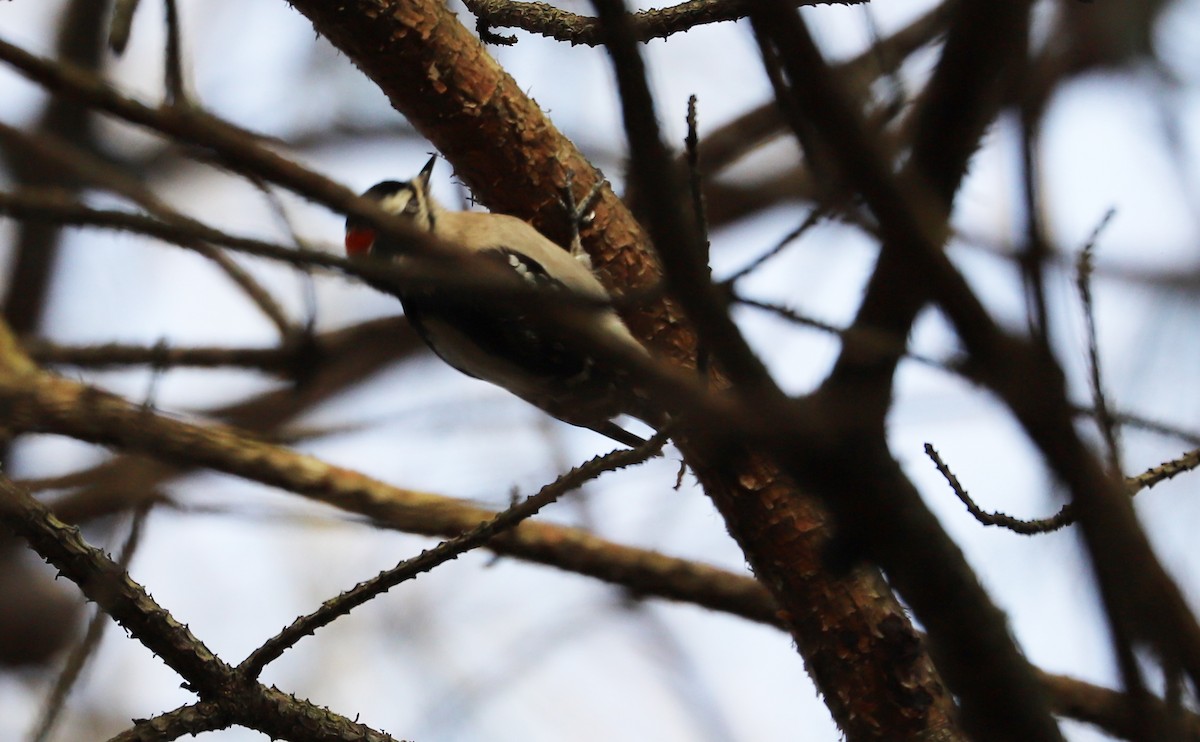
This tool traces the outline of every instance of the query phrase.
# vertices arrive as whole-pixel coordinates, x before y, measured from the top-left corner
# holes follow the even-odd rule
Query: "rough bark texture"
[[[850,740],[957,739],[952,702],[904,611],[875,569],[862,568],[836,578],[821,563],[829,532],[826,514],[818,503],[784,480],[770,463],[753,457],[719,465],[690,454],[689,460],[757,575],[779,602],[781,614],[838,724]],[[336,4],[315,0],[290,0],[304,15],[386,93],[396,108],[452,162],[458,175],[489,208],[528,219],[553,238],[563,239],[567,224],[557,199],[568,169],[574,172],[578,191],[594,183],[593,168],[439,0],[361,0]],[[617,294],[654,285],[659,275],[643,230],[609,188],[605,188],[584,242],[610,288]],[[662,300],[628,314],[630,325],[645,342],[683,367],[695,365],[695,338],[676,309]]]

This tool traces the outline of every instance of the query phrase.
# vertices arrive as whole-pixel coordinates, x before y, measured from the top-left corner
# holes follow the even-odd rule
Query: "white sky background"
[[[424,740],[833,740],[839,737],[786,634],[719,614],[657,601],[623,607],[618,591],[587,579],[478,552],[396,590],[306,640],[267,670],[265,680],[400,737]],[[1180,0],[1158,35],[1176,86],[1163,86],[1150,70],[1079,81],[1056,101],[1047,123],[1043,156],[1048,221],[1059,246],[1076,251],[1109,207],[1118,213],[1100,239],[1095,290],[1108,392],[1119,408],[1200,430],[1194,298],[1186,291],[1164,293],[1127,274],[1187,273],[1197,268],[1196,156],[1200,118],[1194,75],[1200,16],[1195,0]],[[893,449],[1002,608],[1028,656],[1042,668],[1114,685],[1110,656],[1085,562],[1072,532],[1029,538],[983,528],[967,516],[922,452],[933,442],[983,508],[1031,518],[1057,510],[1057,495],[1035,453],[995,402],[956,378],[909,363],[902,367],[891,425]],[[209,474],[174,483],[170,491],[183,503],[220,510],[212,514],[153,513],[132,575],[224,659],[236,662],[298,614],[433,542],[345,522],[330,510],[233,478]],[[606,447],[603,438],[549,420],[515,399],[426,358],[397,367],[308,416],[303,423],[353,428],[299,448],[393,483],[503,506],[513,486],[525,494]],[[182,0],[191,87],[201,104],[243,126],[285,138],[339,124],[401,124],[380,93],[281,0]],[[126,235],[71,232],[67,237],[44,331],[56,341],[260,345],[274,342],[273,328],[208,263],[188,252]],[[742,570],[742,559],[715,512],[692,483],[672,492],[678,462],[674,458],[603,478],[543,516],[587,525],[608,538]],[[702,134],[769,97],[769,90],[745,24],[719,24],[646,45],[661,118],[672,141],[681,143],[687,95],[699,95]],[[608,59],[602,52],[518,33],[519,45],[492,51],[517,80],[619,185],[623,145]],[[992,248],[1013,244],[1022,223],[1014,129],[1006,120],[991,132],[960,198],[956,222],[971,239],[956,243],[951,254],[998,318],[1019,327],[1024,306],[1015,272]],[[823,226],[740,286],[748,296],[775,299],[821,319],[844,323],[852,316],[875,253],[849,229]],[[193,700],[160,661],[114,628],[72,700],[61,740],[79,718],[100,718],[106,732]],[[287,238],[255,189],[199,166],[173,170],[153,184],[173,205],[231,232]],[[1200,561],[1193,537],[1200,514],[1194,474],[1160,485],[1136,500],[1160,555],[1196,606]],[[400,134],[370,141],[346,137],[297,157],[357,190],[388,177],[408,177],[424,163],[429,145]],[[743,310],[737,318],[787,390],[800,394],[818,382],[838,350],[830,338]],[[272,382],[232,372],[171,371],[158,383],[158,405],[165,410],[196,409],[262,391]],[[129,50],[110,70],[123,87],[150,101],[160,98],[162,33],[161,5],[149,1],[139,10]],[[796,207],[781,207],[712,235],[715,272],[724,276],[767,248],[804,218]],[[330,329],[400,311],[396,301],[335,277],[316,279],[317,328]],[[1049,284],[1055,337],[1078,400],[1086,401],[1083,323],[1070,274]],[[0,36],[41,53],[49,53],[61,0],[0,2]],[[0,677],[0,739],[21,739],[46,693],[45,677]],[[830,7],[804,11],[831,56],[850,56],[868,41],[862,8]],[[105,452],[72,442],[42,438],[20,447],[20,475],[61,473],[101,459]],[[342,219],[287,197],[293,222],[307,240],[338,250]],[[1127,474],[1180,455],[1184,443],[1133,431],[1125,436]],[[297,318],[305,316],[304,283],[288,270],[244,260]],[[41,99],[33,87],[0,68],[2,119],[27,122]],[[929,355],[949,355],[954,337],[930,314],[915,332],[915,347]],[[780,141],[733,171],[747,178],[797,157],[794,146]],[[925,3],[876,4],[872,9],[884,34],[916,15]],[[137,400],[150,378],[139,371],[98,375],[93,380]],[[435,170],[435,191],[448,204],[462,199],[445,161]],[[202,735],[204,740],[266,739],[245,729]],[[1072,741],[1101,738],[1086,728],[1067,724]],[[927,53],[905,71],[919,78],[933,61]],[[1177,127],[1179,147],[1164,144],[1164,123]],[[131,146],[146,146],[143,135],[120,131]],[[7,245],[12,224],[0,220],[0,245]]]

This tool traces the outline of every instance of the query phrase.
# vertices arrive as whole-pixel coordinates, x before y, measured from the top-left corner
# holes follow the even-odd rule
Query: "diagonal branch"
[[[39,372],[0,375],[0,414],[12,430],[60,434],[140,453],[185,466],[202,466],[292,491],[349,511],[365,515],[387,526],[418,534],[455,536],[495,516],[494,512],[449,498],[394,487],[349,470],[247,436],[234,429],[213,424],[202,426],[154,413],[99,390]],[[719,569],[609,542],[582,530],[528,521],[489,544],[494,551],[564,568],[619,584],[634,592],[684,600],[760,621],[773,621],[773,606],[753,581],[734,577]]]
[[[7,478],[0,475],[0,523],[27,540],[37,552],[80,588],[86,596],[171,667],[205,700],[216,701],[227,716],[219,721],[237,722],[275,737],[307,742],[358,739],[375,742],[390,742],[393,738],[314,705],[257,683],[246,683],[185,627],[154,601],[142,587],[104,553],[86,543],[77,529],[61,523],[41,504]]]
[[[593,459],[569,471],[527,498],[471,529],[409,559],[325,603],[317,610],[298,619],[251,654],[237,669],[247,678],[256,678],[266,664],[273,661],[302,638],[401,583],[429,571],[473,549],[483,546],[500,534],[516,527],[562,496],[607,472],[642,463],[658,453],[667,440],[662,433],[634,449],[620,449]]]

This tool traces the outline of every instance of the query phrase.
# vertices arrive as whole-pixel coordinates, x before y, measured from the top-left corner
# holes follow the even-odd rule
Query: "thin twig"
[[[478,17],[478,26],[488,30],[499,27],[516,28],[575,45],[597,46],[603,42],[601,25],[596,18],[577,15],[540,2],[522,2],[511,0],[466,0],[467,8]],[[737,20],[745,16],[753,0],[689,0],[674,6],[638,12],[630,17],[633,37],[640,42],[666,37],[705,24]],[[851,5],[858,4],[866,0],[790,0],[796,7],[834,4]],[[491,43],[507,43],[508,37],[501,37],[504,41]]]
[[[1058,514],[1047,519],[1026,521],[999,512],[989,513],[982,510],[973,500],[931,443],[925,443],[925,452],[934,463],[937,469],[944,477],[954,493],[966,507],[969,513],[985,526],[997,526],[1024,535],[1032,535],[1046,533],[1057,530],[1074,522],[1075,518],[1072,508],[1068,505],[1063,507]]]
[[[966,507],[969,513],[985,526],[998,526],[1022,535],[1034,535],[1052,532],[1073,524],[1079,519],[1072,504],[1064,505],[1055,515],[1041,519],[1019,519],[997,511],[990,513],[982,510],[974,501],[951,470],[931,444],[925,443],[925,451],[954,493]],[[1200,468],[1200,449],[1195,449],[1184,454],[1178,458],[1153,467],[1138,475],[1124,479],[1131,497],[1162,482],[1184,473]]]
[[[1110,411],[1113,419],[1117,424],[1176,438],[1194,446],[1200,446],[1200,431],[1186,429],[1181,427],[1128,412]],[[1085,415],[1095,419],[1097,414],[1093,407],[1084,405],[1074,405],[1073,412],[1077,415]]]
[[[769,312],[796,324],[818,330],[845,339],[848,334],[863,332],[853,328],[841,328],[832,324],[806,315],[784,305],[752,299],[737,295],[733,298],[736,303]],[[895,348],[904,358],[941,371],[960,376],[962,372],[953,361],[941,360],[911,351],[905,348]],[[872,342],[880,346],[887,345],[896,346],[894,338],[884,333],[877,333],[873,339],[860,337],[855,341],[865,345]]]
[[[820,205],[811,210],[804,220],[798,226],[783,237],[770,249],[743,267],[721,281],[724,286],[731,286],[744,277],[759,268],[772,258],[778,256],[790,244],[801,237],[821,220],[826,214],[826,210]]]
[[[593,459],[571,470],[523,501],[503,511],[469,531],[441,543],[434,548],[407,560],[325,603],[315,611],[298,619],[250,655],[237,669],[248,680],[257,678],[263,668],[304,637],[390,589],[459,556],[469,550],[482,546],[499,534],[514,527],[563,495],[606,472],[640,463],[655,455],[666,442],[666,435],[659,433],[641,446],[631,449],[621,449]]]
[[[1115,476],[1122,472],[1119,430],[1110,411],[1103,385],[1096,318],[1091,282],[1093,271],[1095,248],[1101,234],[1115,216],[1115,209],[1109,209],[1093,230],[1080,253],[1077,264],[1077,286],[1086,323],[1089,375],[1089,380],[1096,421],[1104,440],[1109,467]]]

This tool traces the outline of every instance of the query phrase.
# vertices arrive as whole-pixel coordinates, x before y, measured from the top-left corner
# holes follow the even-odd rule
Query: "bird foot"
[[[599,178],[580,202],[576,202],[574,194],[574,171],[567,168],[565,175],[565,184],[560,202],[568,216],[572,232],[572,238],[570,248],[571,254],[578,259],[584,260],[590,264],[590,260],[583,248],[580,234],[582,230],[589,226],[594,218],[593,208],[598,200],[601,192],[607,181],[603,178]]]

